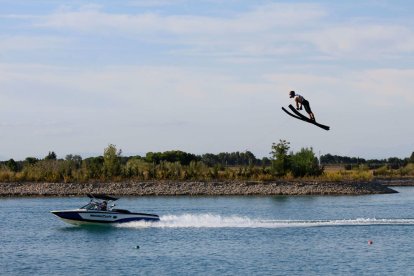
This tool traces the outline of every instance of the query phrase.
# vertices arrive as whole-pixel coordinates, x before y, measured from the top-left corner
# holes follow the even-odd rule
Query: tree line
[[[358,157],[354,157],[342,156],[328,154],[320,156],[320,160],[321,164],[326,165],[344,165],[346,169],[350,169],[353,167],[361,165],[366,165],[370,169],[377,169],[383,166],[387,166],[391,169],[399,169],[405,166],[410,163],[414,163],[414,152],[412,152],[411,156],[406,158],[402,158],[392,157],[385,159],[369,159],[367,160],[363,158]]]
[[[197,155],[176,150],[161,152],[149,152],[144,156],[139,155],[126,157],[122,155],[122,150],[117,151],[115,145],[110,145],[104,152],[104,156],[91,157],[84,159],[79,155],[68,154],[64,159],[58,159],[56,153],[53,151],[49,152],[42,160],[34,157],[28,157],[24,160],[20,161],[16,161],[13,159],[6,161],[1,161],[0,164],[15,172],[21,171],[25,166],[29,166],[41,161],[49,161],[53,160],[58,161],[66,161],[72,164],[76,167],[80,167],[82,163],[86,163],[90,168],[98,167],[104,164],[105,156],[108,155],[108,151],[116,155],[120,165],[126,165],[131,160],[140,160],[144,162],[157,165],[163,162],[178,163],[181,165],[187,166],[192,162],[202,162],[209,167],[220,166],[218,167],[239,166],[263,166],[261,165],[268,166],[271,164],[271,160],[266,157],[260,159],[256,158],[254,154],[249,151],[241,152],[224,152],[217,154],[208,153],[201,155]]]
[[[56,153],[51,151],[42,159],[29,157],[21,161],[11,160],[0,162],[0,181],[35,181],[58,182],[69,182],[76,181],[80,182],[95,181],[119,181],[128,179],[139,180],[245,180],[272,180],[278,175],[273,164],[275,157],[258,159],[251,151],[213,154],[209,153],[201,155],[197,155],[181,151],[149,152],[144,156],[122,156],[122,151],[117,149],[115,145],[110,144],[104,151],[102,156],[83,158],[79,155],[68,154],[64,159],[58,159]]]
[[[282,177],[318,177],[324,173],[324,164],[344,164],[348,165],[371,164],[397,164],[401,166],[408,163],[414,163],[414,153],[407,159],[392,158],[385,160],[378,160],[378,163],[360,158],[354,158],[335,156],[328,154],[320,157],[320,163],[312,148],[303,148],[297,152],[289,152],[290,143],[285,140],[280,140],[278,144],[273,142],[269,158],[256,158],[251,151],[214,154],[210,153],[197,155],[177,150],[162,152],[149,152],[144,156],[123,156],[122,151],[117,149],[115,145],[110,144],[104,151],[102,156],[83,158],[79,155],[68,154],[64,159],[58,159],[56,153],[51,151],[42,159],[28,157],[24,160],[19,161],[11,160],[0,162],[0,181],[28,181],[69,182],[108,181],[135,180],[258,180],[263,181],[276,179]]]

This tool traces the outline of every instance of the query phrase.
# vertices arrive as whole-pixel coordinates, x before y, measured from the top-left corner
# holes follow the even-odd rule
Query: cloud
[[[162,7],[175,5],[180,4],[184,4],[188,2],[188,0],[129,0],[127,3],[128,5],[138,7]]]
[[[269,109],[273,97],[264,95],[270,91],[272,86],[248,81],[243,81],[231,75],[189,68],[169,66],[111,66],[93,69],[37,65],[21,65],[0,64],[0,71],[2,92],[0,96],[2,115],[0,126],[8,134],[3,138],[10,150],[17,152],[24,156],[34,151],[29,146],[34,145],[47,152],[52,147],[60,153],[76,150],[86,143],[90,150],[99,150],[111,142],[132,148],[136,145],[144,150],[180,148],[184,150],[197,150],[199,143],[204,144],[205,135],[218,141],[224,137],[238,133],[244,138],[243,132],[249,129],[240,127],[250,118],[263,117],[259,112],[253,112],[258,106]],[[17,149],[16,143],[28,145]],[[226,145],[216,145],[224,149]],[[232,144],[230,149],[238,147]]]
[[[340,57],[347,56],[353,58],[371,58],[386,55],[391,55],[409,53],[414,51],[414,31],[404,26],[394,25],[368,24],[359,23],[361,24],[351,24],[340,26],[333,26],[314,31],[308,34],[303,34],[303,38],[314,44],[318,51],[333,57]]]
[[[222,17],[194,15],[164,15],[152,12],[132,14],[121,14],[107,13],[103,12],[98,9],[90,9],[74,11],[59,11],[55,13],[44,17],[42,21],[36,25],[49,28],[64,28],[82,31],[100,32],[104,33],[111,30],[114,31],[133,33],[141,33],[164,32],[178,35],[195,34],[205,35],[207,34],[252,33],[276,28],[284,26],[300,26],[306,22],[321,18],[325,15],[325,12],[320,6],[307,4],[271,4],[260,6],[252,10],[227,17]]]
[[[14,20],[30,20],[41,19],[42,17],[37,15],[25,14],[0,14],[0,19]]]
[[[55,48],[65,43],[64,39],[78,40],[79,44],[88,45],[92,39],[86,42],[86,38],[90,37],[113,41],[115,38],[120,41],[124,39],[127,44],[145,42],[149,44],[162,46],[169,55],[216,57],[230,62],[243,63],[273,58],[302,56],[303,61],[311,62],[331,60],[367,59],[374,60],[379,58],[398,59],[414,53],[414,29],[404,19],[383,21],[373,16],[362,19],[355,16],[345,17],[340,20],[334,20],[335,5],[298,3],[271,3],[240,8],[235,11],[226,10],[219,13],[205,12],[182,13],[176,9],[167,9],[171,5],[183,5],[191,3],[185,0],[166,1],[162,0],[154,1],[129,1],[126,5],[148,6],[148,9],[135,8],[127,10],[121,8],[112,13],[109,5],[82,5],[75,9],[65,5],[51,14],[41,15],[21,15],[17,14],[3,15],[5,19],[24,20],[26,26],[29,20],[33,26],[45,33],[50,32],[59,35],[62,39],[50,36],[3,36],[0,45],[0,49],[18,50],[42,49],[48,45]],[[203,1],[207,4],[214,1]],[[168,7],[161,10],[157,7]]]
[[[269,4],[242,12],[229,14],[225,16],[204,15],[164,14],[153,12],[148,12],[131,14],[123,13],[109,13],[96,9],[65,10],[46,16],[42,20],[36,21],[35,26],[47,29],[55,29],[87,33],[93,36],[113,37],[126,38],[133,41],[142,41],[169,47],[169,53],[174,55],[201,56],[214,56],[218,58],[238,57],[242,58],[249,56],[259,58],[265,56],[282,56],[288,54],[295,54],[304,49],[290,40],[290,29],[295,32],[296,28],[325,17],[326,11],[318,5],[302,4]]]
[[[271,3],[242,11],[217,15],[191,15],[174,13],[164,14],[150,9],[145,12],[131,13],[111,13],[103,11],[100,7],[91,7],[74,9],[63,9],[34,21],[36,27],[72,31],[110,38],[117,37],[169,46],[170,54],[196,56],[212,56],[243,62],[248,57],[260,58],[294,56],[303,55],[305,60],[321,60],[327,57],[335,59],[349,58],[353,59],[398,58],[403,55],[410,54],[414,51],[414,30],[402,22],[386,24],[370,20],[346,19],[335,24],[330,16],[332,12],[325,6],[315,4],[293,3]],[[139,5],[147,2],[138,1]]]
[[[304,61],[311,62],[322,61],[328,58],[337,60],[346,59],[372,59],[383,58],[397,59],[414,52],[414,30],[402,20],[386,24],[367,19],[346,18],[339,22],[333,21],[331,16],[333,11],[326,5],[299,3],[274,3],[259,5],[242,10],[217,14],[181,14],[175,10],[161,12],[157,10],[158,5],[169,6],[162,0],[153,2],[154,7],[143,10],[123,12],[109,12],[100,6],[94,5],[81,6],[77,9],[63,7],[53,13],[42,16],[34,16],[31,20],[34,27],[45,31],[59,32],[62,37],[72,39],[84,44],[86,36],[111,40],[115,38],[129,44],[144,42],[154,45],[162,45],[166,53],[177,56],[200,56],[220,58],[228,62],[241,63],[258,61],[268,58],[301,56]],[[63,42],[55,38],[35,37],[27,38],[23,37],[11,37],[2,42],[3,48],[12,49],[13,45],[28,48],[33,45],[34,50],[48,44],[58,46]],[[148,6],[148,1],[131,1],[129,4]],[[185,3],[186,1],[179,0],[169,4],[174,5]]]
[[[227,12],[227,14],[207,15],[168,13],[157,12],[152,9],[135,13],[114,13],[106,12],[98,7],[80,8],[76,10],[64,8],[38,19],[33,20],[33,26],[39,29],[53,31],[59,30],[62,35],[67,34],[73,39],[85,44],[85,37],[92,37],[111,40],[115,38],[129,44],[145,42],[151,45],[159,45],[165,50],[165,54],[176,56],[203,57],[213,57],[234,63],[247,62],[251,58],[257,59],[278,56],[296,55],[305,51],[308,47],[300,44],[293,35],[305,26],[313,25],[326,16],[327,12],[322,6],[311,4],[297,4],[275,3],[260,6],[237,12]]]
[[[10,35],[8,36],[4,36],[0,37],[0,52],[4,53],[7,52],[25,51],[29,50],[33,51],[34,50],[40,50],[62,48],[63,46],[67,46],[71,39],[61,37],[53,36],[38,36],[30,35],[26,36],[22,35]]]
[[[284,95],[291,90],[295,90],[308,96],[314,99],[318,99],[317,104],[328,107],[334,102],[340,102],[344,104],[360,105],[373,108],[395,106],[408,106],[414,104],[414,93],[412,93],[412,87],[414,87],[414,70],[410,69],[402,69],[384,68],[382,69],[362,69],[355,71],[344,72],[332,74],[316,73],[277,73],[264,75],[264,79],[272,84],[275,90]]]
[[[38,145],[42,153],[55,148],[61,154],[84,150],[99,151],[109,143],[116,143],[122,147],[146,152],[154,149],[165,150],[176,148],[193,152],[206,152],[249,148],[256,153],[261,148],[259,154],[267,154],[269,145],[282,135],[301,147],[300,132],[306,127],[311,140],[316,139],[313,146],[334,154],[352,147],[352,137],[369,137],[374,133],[381,133],[383,126],[376,125],[374,120],[385,113],[381,103],[398,105],[399,109],[410,112],[413,100],[410,89],[414,75],[413,70],[379,69],[326,75],[319,73],[277,73],[265,74],[260,78],[248,80],[232,74],[172,66],[111,66],[94,69],[31,65],[13,65],[1,64],[0,71],[2,92],[0,98],[3,116],[0,125],[6,135],[3,141],[14,151],[23,156],[30,155],[33,150],[29,145]],[[287,93],[293,87],[310,99],[311,105],[321,122],[331,125],[332,131],[327,138],[321,138],[319,130],[292,120],[280,112],[280,107],[290,103]],[[385,122],[391,124],[400,114],[387,114]],[[337,139],[343,140],[343,144],[338,148],[336,143]],[[397,125],[392,125],[394,131],[401,131]],[[378,140],[376,145],[385,144],[387,141]],[[28,146],[17,148],[16,142]],[[410,121],[407,114],[404,121]]]
[[[366,70],[354,75],[354,89],[359,92],[368,101],[378,106],[409,105],[414,104],[414,93],[411,91],[414,86],[414,69],[389,69],[385,68],[383,69],[378,69]]]
[[[225,97],[223,85],[227,86],[230,83],[237,83],[232,77],[206,71],[202,72],[196,72],[190,68],[167,66],[109,66],[97,69],[87,68],[83,69],[67,67],[22,64],[18,65],[0,64],[0,84],[3,89],[0,95],[2,106],[7,110],[11,111],[17,106],[31,110],[78,110],[82,112],[93,109],[103,112],[109,109],[115,110],[129,108],[134,111],[143,112],[156,111],[160,114],[173,110],[180,112],[180,108],[193,110],[205,104],[222,105]],[[215,103],[217,96],[222,96],[221,102]]]
[[[32,111],[53,112],[60,110],[68,112],[76,111],[81,114],[87,114],[91,111],[100,112],[111,110],[116,113],[141,115],[156,112],[155,119],[160,120],[166,114],[173,111],[179,121],[185,120],[186,112],[200,111],[196,116],[201,118],[212,110],[239,109],[244,106],[248,107],[253,99],[260,105],[266,105],[270,101],[282,102],[288,101],[287,94],[291,89],[302,93],[321,106],[330,107],[333,102],[351,103],[357,98],[359,103],[369,106],[395,105],[402,100],[406,104],[414,104],[414,94],[410,92],[414,84],[414,70],[393,69],[389,68],[326,74],[322,72],[309,73],[287,72],[266,73],[257,79],[244,80],[239,76],[228,73],[224,74],[212,71],[173,66],[108,66],[97,69],[86,68],[81,70],[54,66],[0,64],[0,85],[4,88],[0,94],[2,110],[11,112],[17,107]]]

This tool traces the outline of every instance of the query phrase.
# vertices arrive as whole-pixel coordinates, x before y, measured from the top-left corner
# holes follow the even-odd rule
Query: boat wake
[[[310,227],[333,226],[353,226],[376,225],[414,225],[414,219],[387,219],[367,218],[345,219],[321,220],[272,220],[260,219],[238,216],[224,216],[213,214],[184,214],[180,215],[169,215],[161,216],[159,222],[149,222],[139,221],[120,224],[117,227],[138,228],[148,227],[159,228],[272,228],[295,227]]]

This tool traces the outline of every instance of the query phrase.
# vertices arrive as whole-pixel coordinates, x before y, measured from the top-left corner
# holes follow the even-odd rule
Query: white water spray
[[[295,227],[307,227],[330,226],[348,226],[371,225],[414,225],[414,219],[385,219],[367,218],[345,219],[321,220],[273,220],[252,218],[234,215],[232,216],[224,216],[213,214],[183,214],[179,215],[167,215],[161,216],[159,222],[132,222],[118,225],[119,227],[138,228],[148,227],[161,228],[272,228]]]

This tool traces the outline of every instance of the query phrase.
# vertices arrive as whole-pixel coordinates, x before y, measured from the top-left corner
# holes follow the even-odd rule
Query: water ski
[[[283,107],[282,106],[282,110],[286,112],[289,115],[297,119],[313,124],[319,127],[328,131],[330,128],[329,126],[323,125],[312,120],[308,118],[295,109],[292,105],[289,105],[289,107],[295,114],[290,113],[290,112]]]

